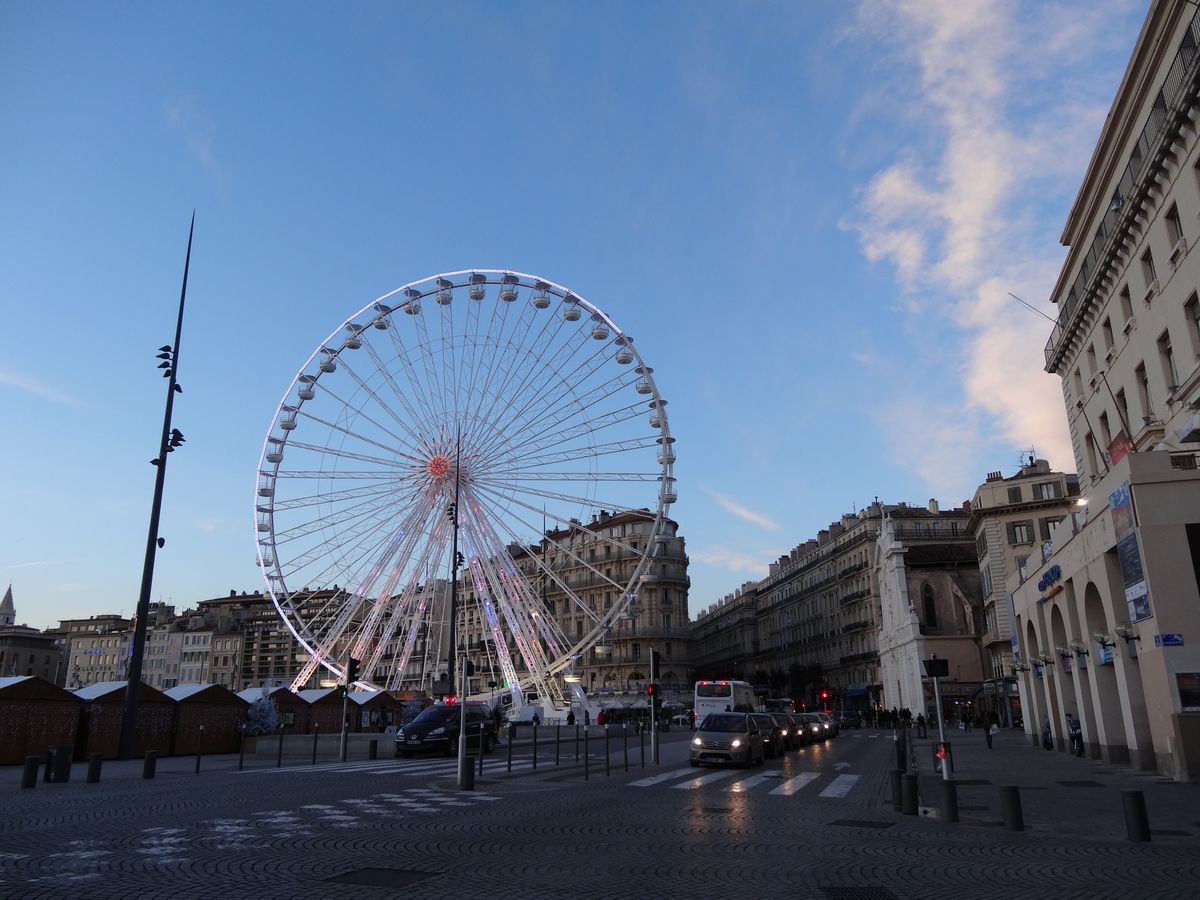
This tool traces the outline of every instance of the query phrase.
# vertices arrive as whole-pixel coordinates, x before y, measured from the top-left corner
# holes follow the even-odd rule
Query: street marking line
[[[765,781],[779,776],[776,772],[764,772],[739,780],[727,788],[727,792],[745,792]]]
[[[846,774],[837,776],[831,784],[817,796],[821,798],[841,798],[847,795],[859,778],[859,775]]]
[[[695,769],[689,766],[689,767],[642,779],[630,783],[630,786],[641,787],[649,786],[686,775],[694,773]]]
[[[776,795],[790,796],[796,793],[815,780],[819,777],[818,773],[810,772],[804,772],[797,776],[787,780],[781,785],[770,792],[771,794]]]
[[[671,786],[675,789],[696,789],[706,784],[729,777],[734,774],[732,771],[717,771]]]

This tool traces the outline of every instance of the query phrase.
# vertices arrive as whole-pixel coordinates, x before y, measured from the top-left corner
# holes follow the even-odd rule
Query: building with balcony
[[[1009,580],[1014,605],[1022,698],[1030,740],[1036,740],[1044,720],[1064,747],[1067,713],[1080,717],[1088,754],[1186,779],[1200,779],[1200,644],[1184,641],[1200,624],[1200,260],[1193,248],[1200,237],[1200,106],[1200,10],[1180,0],[1153,0],[1062,234],[1068,253],[1051,299],[1060,310],[1045,350],[1046,371],[1060,376],[1084,504],[1051,531],[1049,553]]]
[[[968,529],[975,541],[983,601],[983,633],[981,639],[984,686],[982,703],[990,719],[992,713],[1004,728],[1022,717],[1014,666],[1015,662],[1012,600],[1006,585],[1011,574],[1040,565],[1047,551],[1051,530],[1071,512],[1080,491],[1076,475],[1052,471],[1048,462],[1032,456],[1014,475],[1006,477],[1000,472],[991,472],[973,495]]]
[[[699,613],[691,627],[691,654],[694,679],[724,679],[751,680],[759,663],[758,657],[760,648],[758,605],[758,582],[749,581]]]

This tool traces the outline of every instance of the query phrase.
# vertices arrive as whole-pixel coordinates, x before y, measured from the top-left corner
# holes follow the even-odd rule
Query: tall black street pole
[[[449,647],[447,669],[449,696],[455,696],[456,670],[456,628],[458,577],[458,514],[461,449],[461,432],[456,436],[456,452],[454,474],[455,478],[451,520],[452,526],[452,540],[451,569],[452,575],[449,632]]]
[[[168,385],[163,424],[158,458],[151,462],[157,469],[141,586],[138,603],[118,752],[118,759],[130,759],[134,753],[137,725],[139,693],[156,551],[159,545],[159,520],[169,452],[182,441],[173,439],[171,427],[174,395],[182,390],[177,383],[179,352],[195,216],[193,211],[189,234],[174,344],[161,352],[168,356],[166,370]]]

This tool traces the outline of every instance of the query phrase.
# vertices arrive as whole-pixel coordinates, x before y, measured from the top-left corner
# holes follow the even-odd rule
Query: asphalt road
[[[236,770],[236,758],[208,759],[197,776],[189,760],[164,760],[154,781],[140,779],[141,762],[108,763],[100,785],[85,784],[78,765],[70,783],[20,790],[18,770],[0,772],[0,896],[7,898],[168,898],[489,897],[690,897],[887,898],[1194,897],[1200,876],[1197,830],[1133,845],[1112,829],[1091,835],[1064,834],[1045,821],[1016,834],[986,822],[953,825],[893,811],[889,778],[895,747],[888,733],[857,731],[749,769],[692,768],[687,762],[687,734],[665,735],[659,765],[642,767],[639,738],[630,734],[628,772],[623,743],[611,740],[606,775],[602,740],[591,740],[587,777],[570,741],[560,746],[557,766],[552,745],[540,739],[536,770],[529,742],[513,747],[513,772],[507,770],[507,746],[488,757],[474,791],[457,791],[455,760],[387,758]],[[1021,765],[1020,749],[1012,747],[1013,765]]]

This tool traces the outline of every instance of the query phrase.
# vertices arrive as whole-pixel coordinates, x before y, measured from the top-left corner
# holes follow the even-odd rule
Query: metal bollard
[[[956,783],[948,780],[943,780],[942,785],[942,817],[943,821],[955,823],[959,822],[959,816]]]
[[[483,745],[482,744],[482,735],[481,737],[481,743],[479,756],[478,771],[478,775],[482,777],[484,769],[484,758],[485,754]]]
[[[101,776],[101,769],[103,757],[102,753],[94,753],[89,755],[89,762],[86,779],[86,783],[99,783]]]
[[[902,814],[907,815],[917,815],[918,811],[918,783],[916,774],[906,773],[902,777]]]
[[[44,762],[43,783],[52,783],[53,777],[54,747],[48,747]]]
[[[474,757],[468,755],[463,757],[459,760],[458,779],[458,786],[460,790],[468,791],[474,790],[475,778],[474,765],[475,761]]]
[[[515,724],[510,724],[507,746],[507,771],[511,773],[512,769],[512,752],[515,735]]]
[[[281,767],[282,763],[284,736],[283,728],[280,728],[277,756],[277,768]]]
[[[897,770],[904,771],[907,767],[907,761],[906,746],[903,733],[897,730],[894,734],[896,759],[895,766]]]
[[[25,756],[24,768],[21,787],[22,789],[35,788],[37,781],[38,771],[41,766],[41,758],[35,755]]]
[[[645,742],[645,735],[643,732],[640,736],[641,768],[645,768],[646,763]]]
[[[200,724],[198,728],[198,732],[195,764],[194,773],[198,775],[200,771],[201,762],[202,744],[204,733],[204,725]]]
[[[590,730],[590,726],[585,726],[584,731],[584,765],[585,781],[589,780],[590,764],[590,752],[589,748]]]
[[[371,739],[368,743],[368,760],[376,760],[378,757],[378,739]]]
[[[606,724],[604,727],[605,745],[605,773],[607,777],[611,774],[610,765],[610,747],[609,736],[610,726]]]
[[[901,778],[903,774],[900,770],[893,770],[891,773],[891,781],[894,810],[898,812],[902,809],[902,785]]]
[[[629,763],[628,736],[627,729],[627,725],[622,724],[624,759],[624,770],[628,773]]]
[[[312,757],[312,764],[315,765],[317,760],[319,732],[319,726],[314,726]]]
[[[53,748],[53,782],[58,783],[67,783],[70,779],[72,758],[74,747],[69,745],[59,745]]]
[[[537,766],[538,752],[538,725],[535,721],[533,728],[532,765],[533,770],[536,770]]]
[[[153,779],[155,775],[157,759],[157,751],[148,749],[145,753],[143,769],[143,779]]]
[[[555,764],[557,767],[560,763],[560,734],[561,726],[556,724],[555,729]]]
[[[578,763],[580,751],[580,725],[574,726],[575,750],[575,762]]]
[[[1144,796],[1142,790],[1122,790],[1121,793],[1128,840],[1132,842],[1151,842],[1151,836]]]
[[[1001,791],[1001,804],[1004,824],[1006,829],[1016,831],[1024,831],[1023,815],[1018,786],[1002,786]]]

